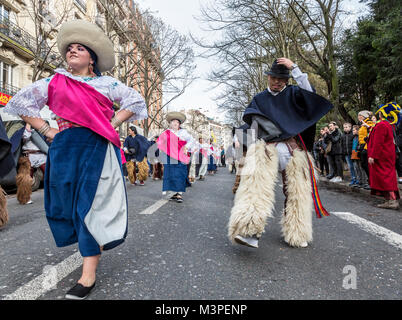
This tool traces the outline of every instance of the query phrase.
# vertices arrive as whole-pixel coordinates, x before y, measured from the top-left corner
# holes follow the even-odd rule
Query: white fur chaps
[[[278,166],[279,162],[278,153],[274,144],[268,144],[259,140],[249,148],[245,161],[245,165],[242,170],[240,184],[235,197],[228,226],[228,237],[233,242],[236,235],[247,236],[256,235],[260,237],[264,231],[267,220],[272,214],[275,203],[275,187],[278,177]],[[282,233],[286,242],[291,246],[298,247],[304,242],[312,242],[312,212],[313,206],[312,189],[306,152],[301,150],[295,150],[286,168],[287,184],[287,202],[284,215],[281,220]]]
[[[228,230],[229,239],[233,242],[236,235],[240,235],[244,236],[261,235],[264,231],[267,218],[272,216],[272,212],[275,202],[275,186],[278,175],[278,154],[273,144],[268,145],[263,141],[259,141],[251,145],[248,150],[241,173],[241,180],[235,196],[234,203],[229,221]]]
[[[294,150],[293,155],[286,168],[287,184],[287,194],[288,194],[286,206],[284,214],[281,219],[282,233],[284,239],[290,246],[299,247],[301,243],[305,242],[309,243],[313,240],[312,233],[312,212],[313,208],[312,189],[308,163],[305,151],[299,150]],[[311,161],[311,156],[309,155]]]

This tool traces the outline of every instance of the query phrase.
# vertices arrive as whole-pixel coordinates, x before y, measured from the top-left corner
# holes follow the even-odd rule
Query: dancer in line
[[[157,141],[158,147],[161,152],[162,162],[164,166],[163,181],[163,193],[171,200],[181,203],[184,201],[182,195],[186,191],[186,187],[190,186],[188,178],[188,165],[190,160],[187,154],[187,151],[193,152],[198,149],[198,144],[188,132],[180,126],[186,121],[186,116],[180,112],[169,112],[166,117],[167,121],[169,124],[169,128],[160,135]]]
[[[56,69],[54,76],[40,80],[20,90],[9,102],[3,111],[19,116],[41,134],[53,141],[49,149],[45,174],[45,209],[48,222],[57,246],[62,247],[76,243],[83,258],[82,274],[76,285],[67,292],[66,299],[84,299],[95,286],[97,268],[102,250],[109,250],[123,243],[127,234],[127,199],[121,163],[120,139],[115,129],[125,121],[132,121],[147,118],[147,111],[144,99],[136,91],[110,76],[103,76],[99,73],[112,69],[115,63],[113,44],[100,28],[93,24],[83,20],[75,20],[64,23],[61,27],[57,39],[58,50],[67,63],[68,69]],[[41,117],[39,111],[47,104],[55,116],[59,130],[50,127]],[[114,102],[120,104],[120,110],[115,114],[113,107]]]
[[[329,101],[314,93],[307,76],[290,59],[280,58],[274,62],[268,74],[268,89],[256,95],[244,112],[243,119],[248,126],[253,129],[258,140],[252,141],[248,146],[244,166],[241,171],[240,183],[236,193],[230,219],[228,236],[235,243],[257,248],[261,236],[264,231],[267,219],[272,216],[275,202],[275,185],[277,180],[278,172],[282,175],[285,198],[284,214],[281,222],[284,239],[291,247],[306,247],[312,240],[312,215],[313,203],[319,217],[329,214],[322,206],[316,188],[312,157],[307,151],[312,149],[314,140],[316,123],[333,107]],[[289,70],[292,70],[292,75],[299,86],[288,85]]]
[[[136,184],[137,178],[140,186],[144,186],[147,179],[148,178],[149,168],[146,155],[149,148],[151,144],[143,135],[138,134],[137,130],[134,126],[130,126],[128,132],[129,130],[129,135],[126,139],[124,143],[124,150],[126,155],[128,176],[131,184]],[[138,176],[136,174],[138,168]]]
[[[196,172],[197,179],[201,181],[205,181],[205,176],[207,172],[208,162],[208,151],[209,145],[206,143],[204,143],[204,138],[199,136],[198,162]]]
[[[207,171],[208,169],[208,174],[211,175],[215,174],[217,170],[216,159],[215,153],[215,149],[213,145],[213,141],[211,138],[208,150],[209,161]]]

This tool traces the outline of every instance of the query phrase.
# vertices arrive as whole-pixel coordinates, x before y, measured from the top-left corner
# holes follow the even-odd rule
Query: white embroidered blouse
[[[55,72],[61,74],[78,81],[83,82],[89,85],[112,101],[120,104],[120,110],[128,110],[135,114],[126,121],[130,121],[146,119],[148,116],[146,105],[142,96],[135,90],[125,85],[121,82],[110,76],[102,76],[93,78],[87,77],[75,76],[63,69],[56,69]],[[9,101],[3,110],[8,113],[13,115],[40,118],[40,110],[46,105],[48,98],[48,86],[53,77],[41,79],[35,82],[30,85],[23,88]]]
[[[188,131],[184,129],[180,129],[177,131],[171,129],[167,129],[169,130],[175,134],[179,139],[187,142],[186,147],[189,152],[194,152],[198,150],[199,148],[199,143],[192,137]]]

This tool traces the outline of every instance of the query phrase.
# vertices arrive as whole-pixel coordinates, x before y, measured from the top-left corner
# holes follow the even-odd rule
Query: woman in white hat
[[[193,152],[198,150],[199,145],[187,131],[179,126],[186,121],[186,116],[180,112],[171,112],[167,114],[167,120],[169,124],[169,128],[160,135],[157,141],[159,150],[162,151],[162,161],[164,166],[163,181],[163,193],[167,193],[170,200],[174,200],[179,203],[183,202],[182,194],[186,191],[186,187],[190,186],[188,179],[188,165],[190,161],[190,158],[186,152]]]
[[[96,25],[82,20],[74,20],[63,24],[58,34],[57,43],[60,53],[67,62],[68,70],[56,69],[53,76],[40,80],[21,90],[11,99],[5,108],[6,112],[19,116],[51,141],[45,173],[45,204],[46,216],[57,246],[62,247],[77,243],[83,259],[83,268],[82,275],[75,286],[67,293],[66,298],[75,299],[84,299],[95,285],[96,271],[102,250],[112,249],[123,242],[127,233],[127,199],[121,163],[120,144],[119,134],[114,130],[123,122],[148,118],[144,99],[135,90],[108,76],[102,76],[101,73],[114,68],[114,45]],[[47,104],[52,112],[59,126],[59,130],[50,127],[41,117],[39,112]],[[113,109],[113,102],[120,103],[120,109],[116,114]]]

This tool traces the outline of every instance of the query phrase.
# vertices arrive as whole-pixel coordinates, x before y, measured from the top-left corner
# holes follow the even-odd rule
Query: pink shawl
[[[110,122],[114,114],[112,101],[89,85],[85,83],[72,79],[64,75],[56,73],[49,84],[48,91],[48,105],[50,110],[60,117],[64,119],[84,127],[88,128],[102,136],[120,148],[120,139],[118,134],[113,127]]]

